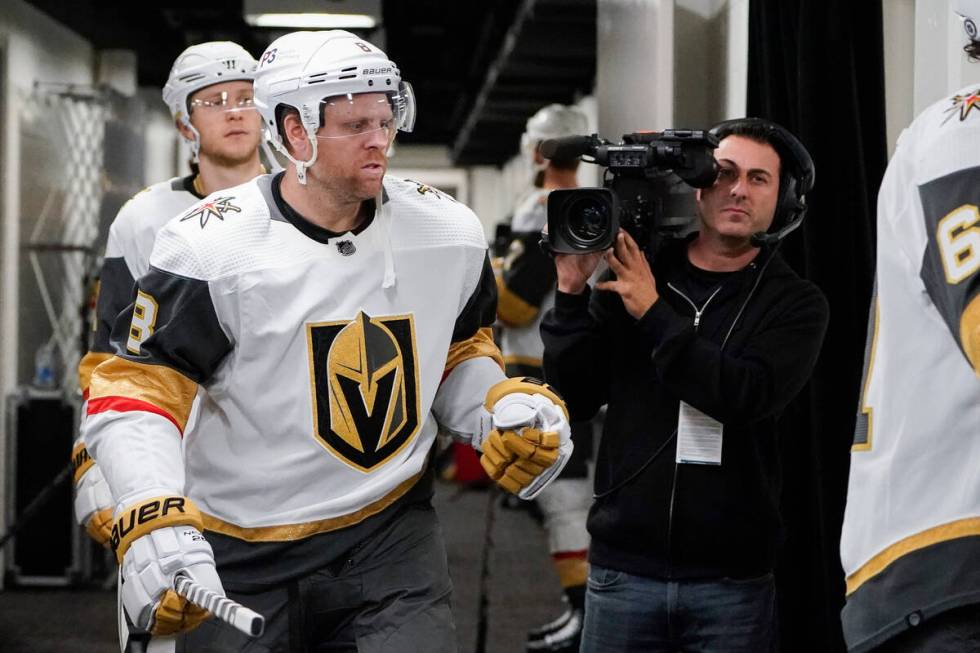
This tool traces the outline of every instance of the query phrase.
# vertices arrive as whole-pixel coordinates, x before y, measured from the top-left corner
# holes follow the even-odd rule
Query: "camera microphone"
[[[750,242],[753,247],[757,247],[770,246],[778,242],[781,238],[779,232],[771,234],[763,231],[753,233],[750,237]]]
[[[752,246],[757,247],[770,246],[774,245],[784,238],[802,224],[802,219],[797,218],[792,220],[784,226],[773,233],[769,233],[761,231],[754,233],[750,236],[750,242]]]
[[[577,135],[553,139],[547,139],[541,142],[539,149],[542,156],[548,159],[565,160],[574,159],[591,152],[594,144],[593,137],[588,136]]]

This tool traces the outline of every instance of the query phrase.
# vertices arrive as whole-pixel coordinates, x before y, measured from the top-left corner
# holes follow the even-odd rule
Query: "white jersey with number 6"
[[[847,604],[842,614],[848,646],[875,645],[921,619],[956,606],[980,601],[980,352],[980,85],[973,85],[929,108],[903,133],[884,178],[878,199],[876,291],[871,313],[863,383],[851,463],[848,494],[840,555],[847,578]]]

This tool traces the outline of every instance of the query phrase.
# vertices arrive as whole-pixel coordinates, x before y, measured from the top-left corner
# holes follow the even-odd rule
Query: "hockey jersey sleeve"
[[[208,382],[233,345],[218,317],[207,280],[173,271],[193,269],[186,261],[194,257],[189,248],[174,246],[179,237],[164,230],[159,237],[149,272],[138,280],[134,301],[117,317],[109,338],[115,354],[97,367],[92,374],[86,420],[82,432],[94,458],[99,461],[114,497],[121,505],[163,492],[182,494],[184,473],[181,449],[181,439],[199,383]],[[166,255],[157,256],[161,240],[167,241]]]
[[[920,276],[930,297],[956,341],[976,373],[980,376],[980,208],[980,166],[962,169],[918,185],[918,193],[927,236],[927,242],[921,265]]]
[[[502,355],[493,340],[491,328],[497,310],[497,296],[495,280],[488,256],[484,253],[482,266],[478,267],[479,276],[469,297],[457,317],[447,357],[443,379],[435,398],[432,411],[440,425],[455,437],[472,443],[477,442],[486,425],[483,403],[490,387],[504,379]]]
[[[110,228],[105,254],[101,268],[94,326],[89,350],[78,364],[79,386],[84,398],[88,396],[91,375],[96,366],[111,357],[112,349],[109,336],[116,318],[132,302],[135,284],[134,270],[138,269],[136,260],[139,256],[133,235],[129,233],[127,215],[128,204],[123,207]]]
[[[511,326],[523,326],[533,321],[537,316],[543,299],[555,286],[557,278],[554,263],[542,250],[538,244],[542,234],[538,231],[513,232],[508,255],[505,258],[502,274],[497,278],[499,299],[497,313],[502,323]]]

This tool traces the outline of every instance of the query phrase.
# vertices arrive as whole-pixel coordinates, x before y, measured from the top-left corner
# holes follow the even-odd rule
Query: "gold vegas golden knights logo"
[[[317,439],[344,462],[362,471],[369,471],[383,464],[410,442],[419,428],[418,366],[412,315],[371,317],[361,311],[354,320],[309,324],[307,329],[313,390],[314,423]]]

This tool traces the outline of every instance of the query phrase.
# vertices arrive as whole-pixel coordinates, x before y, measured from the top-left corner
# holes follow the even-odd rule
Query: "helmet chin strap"
[[[266,128],[265,132],[266,140],[296,167],[297,179],[301,185],[306,185],[306,169],[312,166],[316,161],[318,154],[318,146],[315,134],[317,128],[307,126],[306,129],[307,138],[312,148],[312,155],[308,161],[299,161],[290,154],[288,150],[278,138],[272,138],[270,133]]]
[[[193,134],[193,138],[187,139],[190,144],[192,155],[192,160],[196,162],[199,160],[200,146],[200,134],[196,128],[191,124],[188,117],[181,118],[181,123]]]

